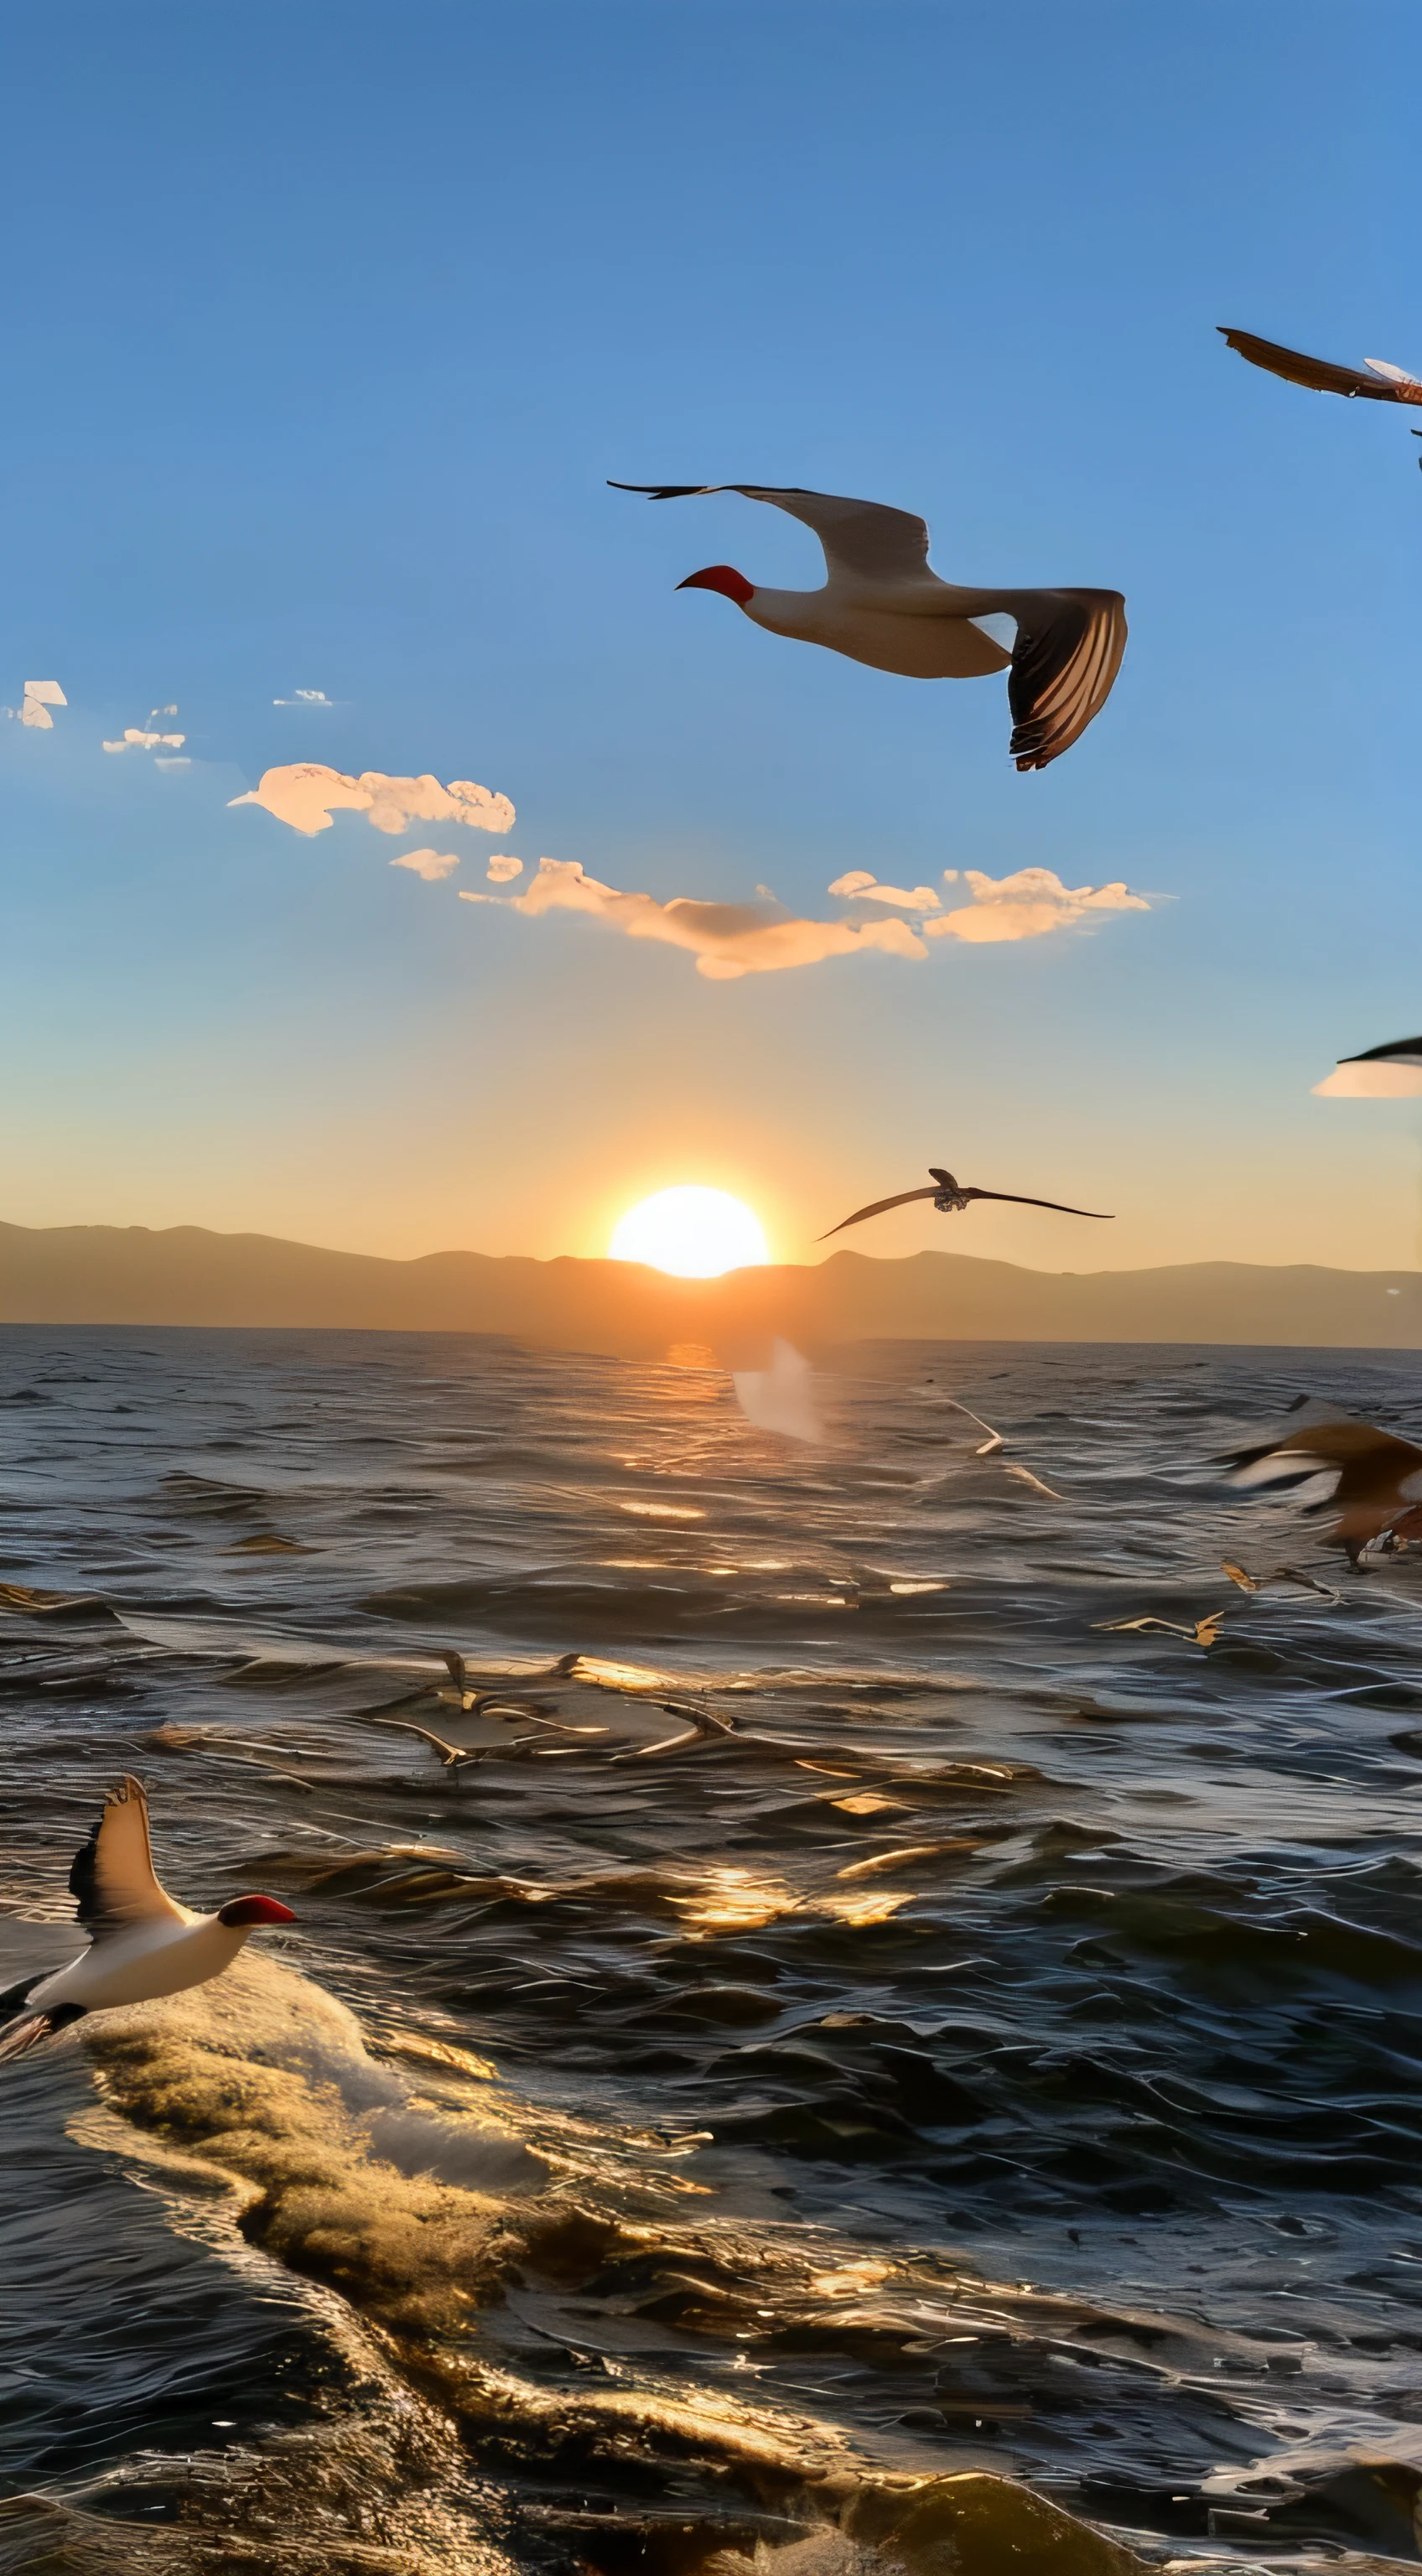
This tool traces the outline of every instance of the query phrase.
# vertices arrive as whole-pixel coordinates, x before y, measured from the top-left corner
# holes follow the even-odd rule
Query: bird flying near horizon
[[[826,1232],[818,1240],[827,1240],[831,1235],[894,1208],[915,1201],[931,1200],[939,1213],[950,1214],[964,1212],[972,1201],[983,1200],[1028,1205],[1101,1221],[1115,1221],[1109,1212],[1086,1211],[1055,1202],[958,1184],[953,1174],[936,1167],[929,1167],[932,1185],[897,1194],[865,1206]]]
[[[788,591],[755,585],[729,564],[708,566],[677,585],[718,591],[767,631],[817,644],[883,671],[914,678],[970,678],[1006,670],[1013,727],[1009,750],[1019,772],[1043,768],[1073,745],[1105,703],[1119,670],[1127,637],[1124,597],[1114,589],[966,587],[944,583],[927,565],[929,534],[923,518],[887,505],[793,488],[746,486],[637,486],[612,482],[611,487],[661,500],[730,491],[782,509],[814,530],[824,550],[828,579],[819,591]]]
[[[11,2059],[88,2012],[175,1994],[219,1975],[231,1965],[254,1928],[296,1920],[286,1905],[260,1893],[236,1898],[211,1915],[195,1914],[171,1899],[156,1878],[152,1862],[146,1796],[138,1781],[127,1775],[107,1799],[102,1816],[75,1857],[68,1881],[79,1922],[89,1930],[90,1948],[76,1960],[54,1972],[41,1971],[0,1993],[0,2060]]]
[[[1328,1542],[1343,1547],[1356,1568],[1367,1545],[1384,1536],[1405,1540],[1422,1537],[1422,1448],[1369,1422],[1340,1419],[1306,1424],[1285,1436],[1223,1456],[1218,1462],[1233,1470],[1233,1481],[1242,1487],[1268,1486],[1287,1491],[1328,1473],[1334,1482],[1321,1499],[1303,1507],[1312,1514],[1335,1509],[1338,1515]]]

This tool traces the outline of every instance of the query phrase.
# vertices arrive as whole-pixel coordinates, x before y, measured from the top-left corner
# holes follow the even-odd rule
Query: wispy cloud
[[[528,890],[517,896],[502,897],[462,890],[460,900],[501,905],[534,919],[553,911],[571,911],[594,917],[631,938],[653,940],[691,951],[700,974],[712,980],[731,980],[754,972],[770,972],[873,951],[919,959],[928,953],[914,930],[897,918],[861,922],[800,920],[765,902],[739,905],[677,898],[663,904],[647,893],[619,891],[586,875],[580,864],[544,857]]]
[[[297,688],[289,698],[275,698],[272,702],[274,706],[293,708],[331,708],[335,704],[324,691],[317,689],[303,689]]]
[[[315,762],[276,767],[265,772],[257,788],[229,801],[233,806],[255,804],[303,835],[311,836],[330,828],[336,810],[363,811],[374,828],[392,834],[404,832],[413,821],[453,822],[499,834],[512,828],[516,813],[509,799],[471,781],[453,780],[446,788],[431,774],[407,778],[372,771],[353,776]]]
[[[106,754],[121,754],[133,749],[179,751],[186,740],[185,733],[152,730],[160,719],[178,715],[177,705],[168,705],[150,710],[145,727],[127,727],[120,738],[101,742]],[[155,764],[167,768],[189,764],[163,760]]]
[[[513,882],[522,872],[523,862],[510,853],[492,855],[489,861],[486,873],[489,881],[498,884]]]
[[[7,707],[0,711],[6,718],[17,721],[27,728],[48,730],[53,729],[53,719],[48,710],[54,706],[66,707],[67,700],[59,683],[51,680],[38,681],[28,680],[23,683],[22,706],[18,709]]]
[[[437,882],[447,878],[460,863],[458,854],[439,854],[431,848],[405,853],[392,858],[389,863],[391,867],[410,871],[426,882]]]
[[[1151,909],[1149,902],[1119,881],[1099,888],[1069,888],[1048,868],[1027,868],[998,880],[973,869],[962,872],[962,880],[971,890],[973,902],[949,907],[933,888],[921,886],[911,891],[880,883],[866,871],[854,871],[840,877],[828,888],[831,895],[859,904],[882,902],[927,916],[918,924],[924,937],[957,939],[972,944],[1007,942],[1046,935],[1108,912]],[[944,883],[958,884],[959,870],[944,870]]]

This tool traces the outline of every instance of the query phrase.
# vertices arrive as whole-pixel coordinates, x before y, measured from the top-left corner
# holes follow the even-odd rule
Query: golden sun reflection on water
[[[916,1891],[870,1892],[834,1886],[822,1892],[795,1893],[784,1881],[740,1867],[728,1866],[709,1870],[698,1886],[671,1895],[670,1901],[683,1921],[688,1938],[701,1939],[755,1930],[794,1914],[820,1914],[854,1929],[879,1924],[915,1899]],[[905,1857],[922,1858],[921,1850]]]

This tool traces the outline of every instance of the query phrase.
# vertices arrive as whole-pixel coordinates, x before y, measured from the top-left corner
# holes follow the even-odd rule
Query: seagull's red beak
[[[235,1899],[220,1910],[217,1919],[228,1928],[247,1928],[263,1925],[289,1924],[297,1920],[295,1914],[281,1902],[265,1895],[254,1894]]]
[[[714,565],[696,572],[677,585],[678,589],[696,587],[716,591],[743,607],[754,595],[754,588],[738,570],[728,565]]]

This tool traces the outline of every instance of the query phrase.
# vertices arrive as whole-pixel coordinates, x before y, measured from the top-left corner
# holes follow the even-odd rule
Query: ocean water
[[[1422,1427],[1422,1387],[1407,1355],[963,1345],[857,1347],[816,1379],[822,1447],[754,1431],[716,1369],[544,1355],[473,1337],[6,1328],[0,1336],[0,1983],[77,1947],[64,1878],[111,1782],[133,1771],[148,1788],[159,1873],[189,1903],[267,1888],[300,1917],[207,1989],[87,2025],[0,2072],[0,2569],[424,2576],[479,2568],[686,2576],[697,2570],[1120,2570],[1414,2561],[1422,2447],[1422,1560],[1408,1553],[1354,1577],[1294,1500],[1228,1493],[1210,1458],[1305,1394]],[[1250,1594],[1220,1569],[1296,1570]],[[1005,1434],[992,1454],[953,1398]],[[419,1728],[480,1758],[447,1766]],[[443,1652],[467,1658],[465,1707]]]

